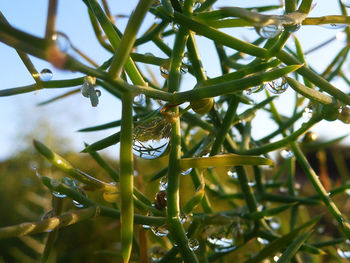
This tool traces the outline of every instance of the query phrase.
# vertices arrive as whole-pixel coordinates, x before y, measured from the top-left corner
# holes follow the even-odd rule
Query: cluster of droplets
[[[235,168],[232,168],[228,170],[227,174],[230,178],[234,179],[238,179],[238,175]]]

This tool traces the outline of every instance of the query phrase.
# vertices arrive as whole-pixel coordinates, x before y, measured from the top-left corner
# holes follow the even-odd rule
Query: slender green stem
[[[109,70],[109,74],[112,79],[120,77],[123,67],[126,62],[129,58],[129,55],[132,50],[134,44],[136,39],[136,35],[141,25],[148,10],[153,2],[153,0],[140,0],[136,8],[129,19],[128,23],[123,36],[116,50],[111,66]],[[140,83],[134,83],[137,84],[142,84]]]
[[[55,32],[56,22],[56,16],[57,10],[58,0],[50,0],[48,6],[47,22],[46,24],[45,37],[46,39],[50,39],[54,33]]]
[[[124,93],[122,96],[122,121],[121,125],[120,148],[120,185],[121,207],[121,231],[122,253],[124,262],[128,262],[130,258],[132,246],[133,234],[133,216],[134,212],[133,199],[133,155],[132,151],[133,137],[133,121],[132,116],[133,96],[129,93]]]

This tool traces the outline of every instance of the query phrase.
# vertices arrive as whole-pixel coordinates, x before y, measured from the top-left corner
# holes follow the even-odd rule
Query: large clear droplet
[[[257,33],[262,37],[268,39],[273,38],[277,36],[283,31],[283,27],[279,25],[269,25],[267,26],[256,28]]]
[[[134,154],[144,159],[155,159],[165,154],[167,151],[170,144],[171,124],[167,118],[160,116],[156,116],[142,123],[135,127],[134,131],[133,150]]]
[[[165,191],[167,189],[168,185],[168,178],[167,176],[163,176],[160,181],[159,186],[159,190],[161,191]]]
[[[52,71],[50,69],[44,68],[40,73],[40,79],[43,81],[48,81],[52,79],[53,75]]]
[[[163,226],[152,226],[151,229],[152,231],[156,236],[163,237],[167,236],[169,232],[167,226],[165,225],[161,225]]]
[[[280,94],[284,93],[287,89],[289,85],[288,84],[285,78],[281,77],[279,78],[267,83],[266,86],[271,93],[276,94]]]
[[[285,149],[283,149],[280,153],[281,157],[284,159],[289,159],[293,157],[294,155],[292,151]]]
[[[133,104],[139,105],[141,106],[145,104],[146,100],[146,98],[145,94],[141,93],[142,94],[139,94],[135,96],[133,102],[135,103]]]
[[[189,247],[192,251],[196,251],[199,247],[199,241],[195,239],[190,238],[188,241],[188,245]]]
[[[71,45],[71,43],[67,35],[61,32],[57,32],[52,35],[52,40],[55,41],[56,44],[60,51],[66,53],[70,49]]]

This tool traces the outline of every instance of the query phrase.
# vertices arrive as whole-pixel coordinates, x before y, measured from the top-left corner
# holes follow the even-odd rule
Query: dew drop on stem
[[[163,226],[153,226],[152,225],[151,230],[156,236],[163,237],[167,236],[169,232],[167,226],[165,225],[161,225]]]
[[[277,36],[283,31],[283,27],[279,25],[269,25],[262,27],[258,27],[256,28],[256,32],[262,37],[268,39],[269,39],[273,38]]]
[[[161,65],[160,70],[161,76],[166,79],[167,79],[169,74],[169,70],[166,68],[162,66]]]
[[[291,150],[283,149],[280,153],[281,157],[284,159],[289,159],[293,157],[294,155],[292,151]]]
[[[337,250],[337,254],[342,258],[346,259],[350,259],[350,240],[346,240],[345,242],[339,245],[338,244]]]
[[[265,245],[269,244],[269,241],[266,239],[260,238],[262,237],[257,237],[257,241],[261,244]]]
[[[167,176],[163,176],[160,181],[159,186],[159,190],[161,191],[165,191],[167,189],[168,185],[168,178]]]
[[[53,75],[52,71],[49,69],[45,68],[41,70],[40,75],[40,79],[43,81],[48,81],[52,79]]]
[[[183,171],[181,171],[181,175],[185,175],[183,176],[190,174],[191,173],[193,169],[191,168],[188,169]]]
[[[199,247],[199,241],[195,239],[191,238],[188,240],[188,244],[189,248],[193,251],[196,251]]]
[[[55,42],[60,51],[65,53],[68,52],[71,47],[71,43],[67,35],[61,32],[55,32],[52,36],[52,40]]]
[[[141,93],[142,94],[139,94],[135,96],[133,101],[134,103],[134,104],[142,106],[146,103],[146,98],[145,94]]]
[[[280,94],[284,93],[287,89],[289,85],[288,84],[285,78],[281,77],[267,83],[266,86],[271,93],[276,94]]]

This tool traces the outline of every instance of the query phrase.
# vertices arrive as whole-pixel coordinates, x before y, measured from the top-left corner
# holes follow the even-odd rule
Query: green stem
[[[120,185],[121,207],[121,233],[122,253],[124,262],[128,262],[130,258],[132,246],[133,234],[133,216],[134,212],[133,199],[133,155],[132,151],[133,137],[133,120],[132,116],[133,96],[129,93],[125,92],[122,96],[122,121],[121,125],[120,148]]]
[[[130,59],[129,56],[130,52],[131,52],[135,42],[137,33],[141,25],[148,10],[153,2],[153,0],[140,0],[136,8],[129,19],[128,23],[123,36],[116,50],[111,66],[109,70],[109,74],[112,79],[119,77],[122,71],[123,67],[128,59]],[[142,83],[137,83],[140,84]]]

